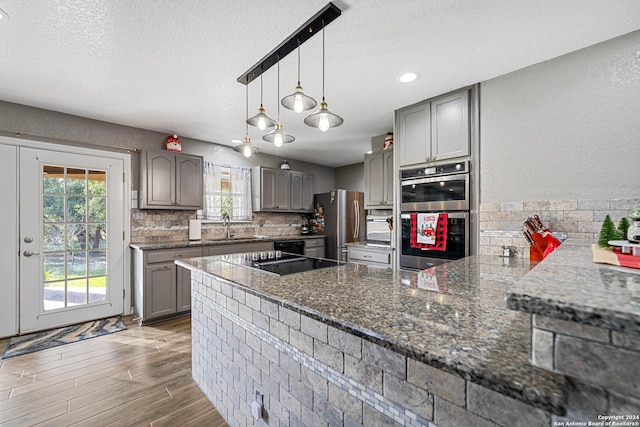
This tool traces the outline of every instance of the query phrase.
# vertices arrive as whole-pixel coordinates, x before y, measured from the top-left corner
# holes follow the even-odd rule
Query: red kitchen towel
[[[417,241],[417,234],[419,229],[417,220],[418,214],[414,213],[411,216],[411,238],[410,242],[411,248],[425,250],[431,250],[446,251],[447,236],[448,230],[448,214],[444,213],[440,213],[438,217],[438,223],[436,229],[436,244],[422,244]]]

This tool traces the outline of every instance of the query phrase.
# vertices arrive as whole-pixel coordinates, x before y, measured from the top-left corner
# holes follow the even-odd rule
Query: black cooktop
[[[308,271],[341,265],[345,263],[334,260],[312,258],[294,254],[284,254],[279,258],[260,260],[253,260],[248,257],[243,261],[243,264],[253,268],[279,275],[285,275]]]

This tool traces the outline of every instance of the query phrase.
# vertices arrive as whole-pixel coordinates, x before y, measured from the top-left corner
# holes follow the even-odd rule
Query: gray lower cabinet
[[[396,134],[393,149],[399,152],[399,167],[448,159],[468,156],[470,152],[470,126],[469,103],[469,90],[465,89],[422,102],[396,111]]]
[[[391,268],[391,256],[392,252],[391,248],[370,247],[354,245],[352,246],[348,246],[348,261],[356,263]]]
[[[134,302],[135,312],[141,324],[175,315],[185,313],[191,309],[190,270],[178,266],[173,262],[178,259],[202,257],[202,248],[187,248],[180,249],[144,250],[134,249],[133,257],[134,271]]]
[[[326,254],[325,247],[325,237],[316,237],[312,238],[305,238],[305,242],[304,255],[307,256],[319,258],[325,258]]]
[[[189,312],[191,308],[191,270],[175,265],[175,260],[236,253],[269,251],[274,249],[273,241],[259,241],[261,242],[237,243],[230,242],[226,244],[193,248],[149,250],[133,249],[134,283],[134,303],[135,313],[140,323],[144,324]]]

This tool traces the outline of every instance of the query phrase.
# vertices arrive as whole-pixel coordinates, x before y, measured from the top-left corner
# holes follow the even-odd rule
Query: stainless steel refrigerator
[[[324,213],[324,232],[327,236],[326,249],[326,258],[347,261],[347,243],[363,241],[366,239],[365,221],[366,217],[364,207],[364,193],[339,189],[324,193],[316,194],[314,198],[314,207],[322,206]]]

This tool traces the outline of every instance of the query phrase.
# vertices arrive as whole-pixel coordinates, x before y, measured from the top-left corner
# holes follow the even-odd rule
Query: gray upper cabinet
[[[257,166],[252,169],[252,198],[254,211],[297,212],[311,212],[313,209],[313,176],[298,172],[287,170],[265,168],[260,166]]]
[[[468,88],[460,91],[420,103],[416,105],[396,111],[396,124],[397,134],[394,149],[399,150],[399,166],[405,166],[466,156],[470,155],[469,112],[469,93]]]
[[[364,165],[365,177],[365,209],[382,208],[390,209],[393,204],[393,151],[389,150],[388,150],[365,155]]]
[[[170,209],[193,210],[202,209],[203,203],[203,157],[165,151],[146,151],[141,153],[140,172],[139,209]]]

